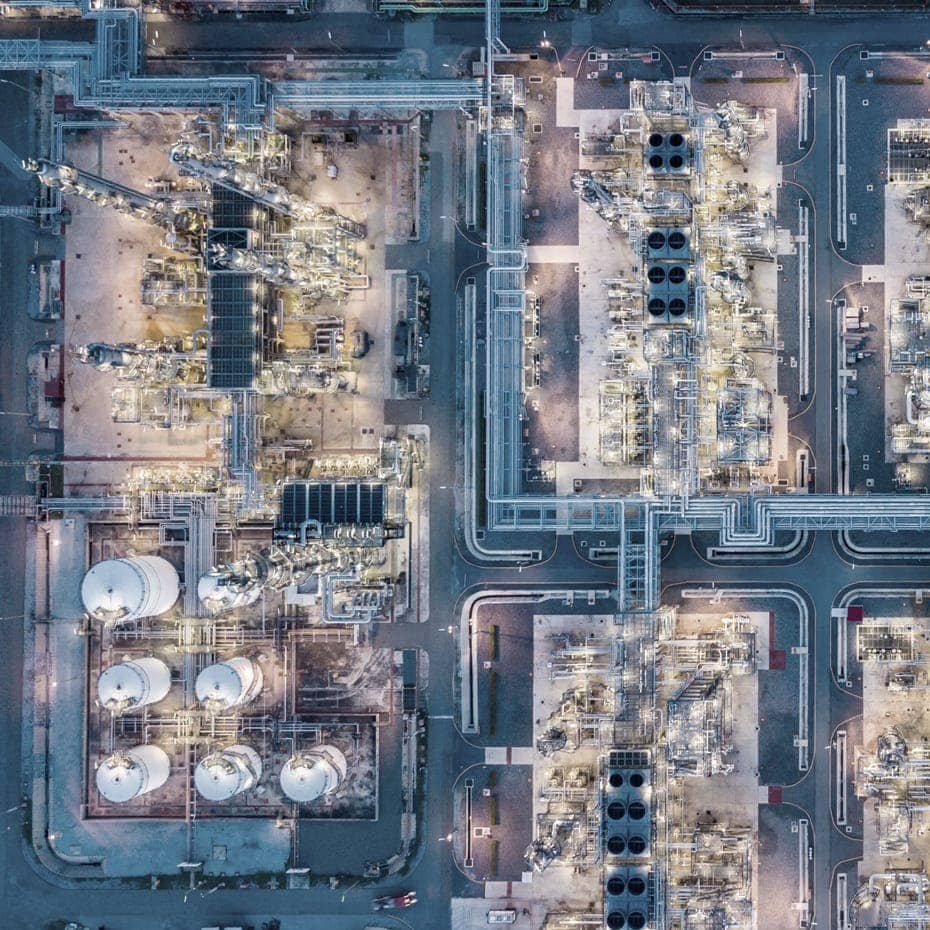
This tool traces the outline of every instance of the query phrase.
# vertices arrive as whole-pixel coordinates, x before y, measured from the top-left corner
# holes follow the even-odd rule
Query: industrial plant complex
[[[534,930],[914,930],[930,927],[930,37],[920,0],[0,0],[0,495],[3,686],[3,925],[22,930],[472,930],[497,923]]]

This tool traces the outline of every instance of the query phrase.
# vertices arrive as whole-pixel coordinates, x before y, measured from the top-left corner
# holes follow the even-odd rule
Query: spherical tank
[[[98,697],[101,705],[116,713],[124,713],[163,700],[169,692],[171,683],[170,670],[165,663],[155,657],[144,657],[110,666],[102,672],[98,680]]]
[[[179,579],[176,569],[165,559],[155,556],[143,556],[102,561],[91,567],[84,577],[81,588],[81,596],[85,610],[94,618],[111,623],[129,622],[145,617],[160,615],[172,607],[179,595]]]
[[[280,782],[283,793],[290,799],[298,803],[308,803],[336,789],[345,776],[347,769],[347,762],[342,752],[334,746],[327,745],[296,753],[282,768]]]
[[[99,765],[96,772],[96,785],[101,795],[107,800],[113,803],[125,803],[164,786],[170,772],[170,761],[167,753],[156,745],[139,745],[131,749],[116,752],[104,759]]]
[[[250,701],[260,693],[263,685],[263,676],[260,666],[250,658],[240,656],[211,665],[202,670],[196,679],[195,690],[198,701],[214,712],[221,712]]]
[[[242,745],[234,745],[205,757],[199,762],[195,772],[195,785],[201,796],[210,801],[224,801],[252,788],[258,783],[262,772],[262,762],[256,751],[250,747]]]

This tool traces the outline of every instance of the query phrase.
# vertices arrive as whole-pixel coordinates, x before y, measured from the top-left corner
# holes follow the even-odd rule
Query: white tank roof
[[[226,573],[214,569],[200,576],[197,588],[198,599],[212,615],[220,614],[240,607],[244,607],[256,602],[261,594],[261,586],[257,584],[245,590],[239,590],[226,583],[228,577]]]
[[[179,580],[177,572],[169,562],[157,556],[144,556],[124,559],[113,559],[100,562],[91,567],[85,575],[81,587],[81,595],[84,608],[92,616],[107,623],[127,622],[164,613],[175,603],[179,594]]]
[[[321,746],[307,751],[299,752],[290,758],[281,771],[280,782],[283,793],[292,800],[298,803],[308,803],[336,789],[346,774],[347,764],[343,753],[334,746]]]
[[[166,697],[170,688],[170,671],[165,663],[155,657],[146,657],[141,659],[128,661],[110,666],[102,672],[98,680],[98,696],[100,704],[116,713],[120,713],[160,701]]]
[[[205,757],[199,762],[195,772],[195,785],[201,796],[210,801],[224,801],[255,786],[260,778],[262,770],[261,759],[252,747],[241,745],[234,745]]]
[[[113,803],[125,803],[162,786],[167,780],[170,769],[170,761],[166,752],[158,746],[150,745],[141,745],[131,749],[114,753],[102,761],[96,770],[96,785],[101,795],[107,800]]]
[[[211,665],[203,669],[197,677],[195,686],[197,700],[215,710],[222,711],[252,699],[261,690],[263,677],[259,666],[247,657],[237,657]]]

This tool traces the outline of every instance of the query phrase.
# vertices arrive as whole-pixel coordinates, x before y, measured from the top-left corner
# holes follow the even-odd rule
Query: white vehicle
[[[511,924],[515,923],[517,915],[516,909],[511,908],[506,909],[498,909],[487,911],[487,924]]]

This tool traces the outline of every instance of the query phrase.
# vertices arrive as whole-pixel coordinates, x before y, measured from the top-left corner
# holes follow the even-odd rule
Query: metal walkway
[[[500,0],[486,0],[486,51],[488,66],[485,104],[487,175],[486,207],[487,211],[487,387],[485,408],[488,452],[486,476],[489,527],[520,522],[516,515],[498,507],[498,503],[520,494],[523,462],[522,435],[525,367],[524,338],[526,252],[522,214],[524,139],[517,111],[523,102],[523,83],[513,75],[495,75],[495,57],[509,51],[500,38]]]
[[[482,102],[484,95],[484,83],[482,79],[446,80],[329,80],[277,82],[271,85],[270,97],[273,107],[284,107],[297,110],[315,109],[381,111],[398,111],[412,109],[443,110],[475,107]]]
[[[484,81],[480,79],[446,80],[340,80],[288,81],[270,84],[258,76],[149,77],[141,75],[140,22],[135,9],[93,10],[82,1],[82,15],[95,21],[96,31],[94,43],[15,39],[0,40],[0,70],[52,70],[70,72],[75,106],[112,110],[205,109],[220,108],[225,123],[239,131],[260,130],[267,122],[272,125],[275,105],[301,111],[311,109],[395,113],[418,109],[452,109],[477,107],[485,97]]]
[[[111,497],[87,497],[43,498],[39,507],[46,512],[80,512],[99,513],[128,514],[130,510],[130,500],[124,496],[113,496]]]

